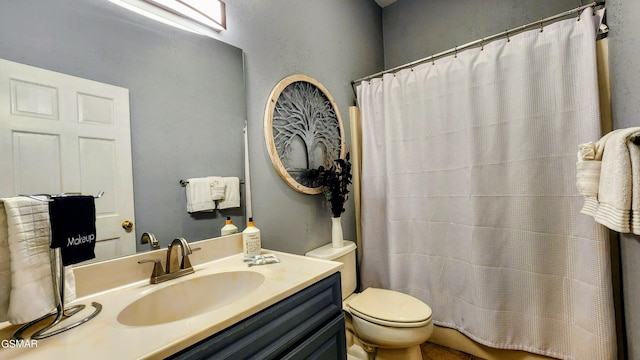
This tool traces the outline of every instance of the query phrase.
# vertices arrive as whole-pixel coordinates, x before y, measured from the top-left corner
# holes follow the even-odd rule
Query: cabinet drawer
[[[346,335],[344,318],[344,314],[341,314],[330,322],[300,345],[285,355],[282,359],[285,360],[338,360],[347,358],[346,349]]]
[[[290,349],[298,345],[317,332],[337,317],[342,315],[342,305],[340,281],[340,274],[336,273],[316,283],[254,315],[170,357],[174,359],[204,359],[208,358],[223,359],[270,359],[280,357]]]

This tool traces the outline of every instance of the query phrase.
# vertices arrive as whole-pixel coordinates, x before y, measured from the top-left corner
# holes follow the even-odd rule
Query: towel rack
[[[179,180],[180,185],[182,186],[186,186],[189,182],[188,180]],[[241,179],[239,180],[240,184],[244,184],[245,183],[244,180]]]
[[[52,329],[63,320],[71,317],[84,309],[86,305],[80,304],[65,308],[64,299],[65,267],[62,263],[60,248],[51,249],[52,259],[51,265],[52,275],[53,289],[56,305],[56,310],[25,324],[15,331],[12,338],[16,340],[23,340],[22,334],[34,325],[47,318],[55,315],[54,321],[49,325],[35,332],[30,339],[40,340],[58,334],[76,327],[96,317],[102,311],[102,304],[95,302],[91,303],[95,310],[90,314],[79,320],[71,324],[56,329]],[[18,195],[31,198],[38,201],[49,202],[53,201],[52,198],[76,195],[80,195],[80,193],[61,193],[56,195],[44,194]],[[93,198],[99,198],[103,196],[105,192],[101,191]]]
[[[60,193],[55,195],[45,194],[19,194],[19,196],[28,197],[35,200],[46,202],[53,202],[52,198],[57,197],[59,197],[81,195],[81,193],[77,192],[63,192],[65,193]],[[100,198],[104,195],[104,191],[99,191],[99,193],[93,198]]]

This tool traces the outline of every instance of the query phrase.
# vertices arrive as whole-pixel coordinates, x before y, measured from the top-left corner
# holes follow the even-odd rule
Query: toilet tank
[[[339,248],[334,248],[331,243],[310,251],[305,254],[305,256],[320,259],[339,262],[344,264],[343,268],[340,270],[342,287],[342,299],[344,300],[355,291],[357,285],[356,264],[356,245],[351,241],[344,240],[344,246]]]

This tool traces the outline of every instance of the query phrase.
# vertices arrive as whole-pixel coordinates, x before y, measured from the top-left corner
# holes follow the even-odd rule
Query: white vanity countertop
[[[318,281],[340,270],[343,264],[279,252],[263,250],[263,253],[273,253],[280,259],[280,263],[248,267],[242,260],[242,254],[237,254],[206,262],[207,244],[196,258],[197,252],[190,256],[196,273],[155,285],[148,284],[152,267],[136,264],[140,257],[151,258],[167,252],[148,253],[118,260],[110,265],[122,267],[122,261],[134,262],[133,269],[144,268],[147,274],[145,279],[120,285],[100,292],[83,291],[81,287],[87,279],[82,278],[82,271],[76,273],[79,294],[89,293],[67,305],[84,304],[88,307],[81,312],[87,314],[93,309],[90,305],[93,300],[103,305],[103,309],[98,316],[84,324],[60,334],[37,341],[37,347],[14,348],[8,341],[18,326],[0,322],[0,338],[2,342],[0,349],[0,359],[115,359],[164,358],[236,323],[264,309]],[[119,313],[129,304],[153,290],[191,277],[236,270],[257,272],[265,276],[265,282],[248,295],[232,303],[199,315],[167,323],[148,326],[129,326],[121,324],[117,319]],[[232,240],[236,250],[238,237],[231,236],[210,240],[215,241],[222,239],[228,242]],[[108,278],[108,272],[101,275]]]

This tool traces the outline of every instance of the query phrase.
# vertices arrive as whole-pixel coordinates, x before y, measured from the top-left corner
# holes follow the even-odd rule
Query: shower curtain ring
[[[510,42],[509,31],[507,30],[505,30],[505,34],[507,39],[507,42]]]
[[[484,38],[482,38],[480,44],[481,42],[481,51],[485,50],[484,49]]]
[[[454,57],[457,58],[457,47],[458,46],[454,47]]]
[[[541,19],[540,26],[540,32],[543,32],[543,21],[542,20],[544,19]]]
[[[434,56],[431,56],[431,59],[432,65],[435,65]]]

